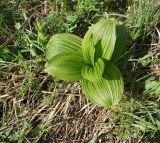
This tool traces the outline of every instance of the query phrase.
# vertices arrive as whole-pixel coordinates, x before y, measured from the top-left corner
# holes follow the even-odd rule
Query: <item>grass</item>
[[[160,28],[159,1],[140,0],[120,1],[85,0],[53,1],[49,0],[42,2],[38,0],[31,1],[21,0],[13,0],[9,1],[1,1],[0,4],[0,143],[45,143],[66,143],[77,142],[81,143],[86,142],[92,143],[97,142],[138,142],[140,143],[159,142],[160,138],[160,113],[159,100],[160,92],[159,82],[160,76],[159,72],[160,70],[159,63],[160,59],[159,55],[160,37]],[[79,82],[72,83],[58,80],[49,76],[44,72],[45,54],[46,45],[51,35],[58,33],[67,32],[76,34],[82,37],[90,25],[97,22],[101,17],[113,17],[124,22],[126,25],[130,36],[128,40],[128,49],[121,58],[119,65],[124,76],[125,84],[125,92],[120,104],[113,109],[108,109],[100,108],[92,104],[84,98]]]

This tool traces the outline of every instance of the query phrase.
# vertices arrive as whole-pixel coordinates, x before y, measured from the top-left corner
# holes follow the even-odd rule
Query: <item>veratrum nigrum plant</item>
[[[120,71],[116,65],[115,65],[118,60],[124,51],[126,44],[127,38],[127,34],[125,26],[120,22],[119,22],[114,19],[102,19],[96,24],[91,26],[85,35],[83,39],[75,35],[63,33],[64,34],[57,34],[52,36],[48,43],[47,48],[46,55],[48,60],[46,64],[46,71],[51,75],[57,78],[68,81],[72,81],[81,80],[82,88],[84,92],[86,97],[92,102],[102,107],[112,107],[117,104],[120,100],[123,94],[124,86],[123,79]]]

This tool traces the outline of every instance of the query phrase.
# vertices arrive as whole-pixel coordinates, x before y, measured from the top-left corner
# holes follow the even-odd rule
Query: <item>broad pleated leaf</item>
[[[86,65],[83,67],[81,72],[83,77],[84,78],[92,82],[95,82],[101,80],[103,72],[104,72],[105,65],[103,59],[99,58],[96,63],[92,66],[88,65]]]
[[[123,81],[122,76],[119,70],[114,64],[108,63],[106,66],[105,71],[104,69],[103,77],[100,81],[96,82],[92,82],[88,80],[84,79],[82,81],[82,87],[85,94],[88,99],[94,103],[102,107],[111,107],[117,104],[120,100],[123,94]]]
[[[47,47],[46,56],[48,60],[55,56],[56,55],[60,53],[72,51],[82,51],[82,40],[81,38],[77,36],[72,34],[63,33],[61,34],[57,34],[52,36],[49,41],[47,45]]]
[[[115,47],[113,54],[111,58],[111,61],[114,63],[119,60],[119,59],[124,53],[126,49],[127,43],[127,30],[125,26],[120,23],[118,24],[120,25],[116,25],[116,38],[117,36],[116,40]]]
[[[84,37],[82,44],[82,48],[84,60],[87,64],[93,64],[93,58],[94,56],[94,60],[98,58],[104,58],[108,60],[110,60],[113,52],[114,50],[116,38],[116,25],[114,20],[112,19],[102,19],[96,24],[90,27],[90,29],[89,29]],[[93,51],[95,52],[92,52]]]
[[[95,52],[95,48],[93,40],[93,38],[92,34],[88,37],[87,41],[88,40],[85,45],[83,44],[84,42],[83,40],[82,44],[86,47],[84,48],[83,49],[83,57],[85,62],[90,65],[94,65],[95,59],[94,58]]]
[[[55,77],[63,80],[70,81],[80,80],[82,78],[81,74],[81,70],[84,65],[83,56],[82,58],[82,53],[77,51],[73,51],[75,52],[65,52],[58,54],[51,59],[47,62],[45,71],[47,72],[51,75]]]

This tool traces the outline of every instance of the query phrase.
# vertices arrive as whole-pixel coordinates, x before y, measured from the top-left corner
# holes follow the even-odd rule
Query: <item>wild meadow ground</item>
[[[159,143],[160,141],[160,53],[160,0],[126,0],[47,0],[43,1],[37,0],[1,0],[0,3],[0,143],[95,143]],[[101,108],[91,103],[85,98],[80,86],[80,82],[67,82],[53,78],[44,71],[46,59],[45,54],[47,42],[53,34],[62,33],[72,33],[77,35],[83,37],[89,26],[95,23],[101,18],[108,18],[106,17],[114,18],[125,23],[128,31],[128,40],[127,49],[118,64],[124,78],[125,90],[123,97],[119,104],[115,108],[109,109]]]

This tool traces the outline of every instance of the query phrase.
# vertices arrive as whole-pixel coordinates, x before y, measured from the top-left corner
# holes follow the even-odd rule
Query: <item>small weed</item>
[[[54,99],[53,96],[47,95],[45,96],[44,97],[44,104],[48,106],[51,106],[52,104]]]

